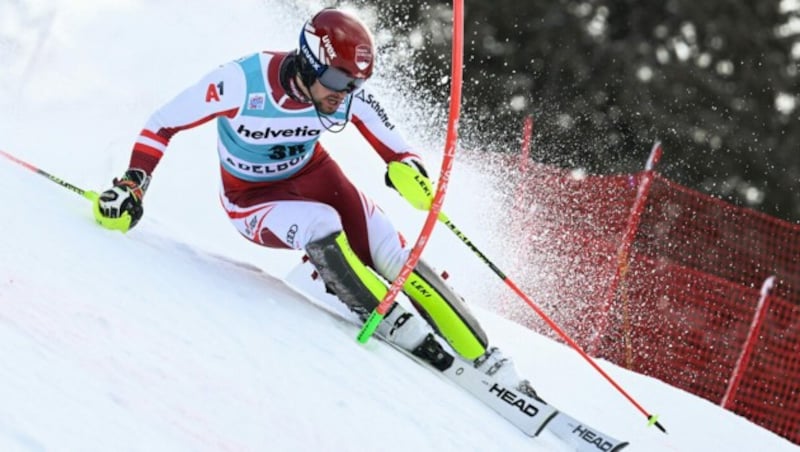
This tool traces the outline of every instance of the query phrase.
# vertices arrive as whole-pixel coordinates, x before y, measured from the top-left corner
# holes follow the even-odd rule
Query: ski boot
[[[492,376],[505,385],[510,388],[514,388],[521,393],[529,397],[546,403],[536,392],[528,380],[520,378],[511,359],[503,356],[502,352],[496,347],[490,347],[485,354],[473,361],[474,367],[487,375]]]
[[[445,370],[451,366],[454,359],[452,354],[444,348],[433,333],[431,326],[424,320],[408,311],[401,305],[395,304],[378,327],[376,334],[390,343],[394,344],[420,358],[439,370]]]

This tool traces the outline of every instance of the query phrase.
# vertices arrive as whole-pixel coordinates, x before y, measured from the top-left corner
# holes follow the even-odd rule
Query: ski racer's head
[[[375,51],[373,38],[369,30],[358,18],[341,10],[329,8],[321,11],[304,24],[299,37],[298,60],[298,72],[305,87],[310,91],[315,104],[319,102],[327,103],[313,96],[316,82],[336,97],[341,98],[361,87],[366,80],[372,75]],[[331,113],[329,107],[320,109],[327,114]]]

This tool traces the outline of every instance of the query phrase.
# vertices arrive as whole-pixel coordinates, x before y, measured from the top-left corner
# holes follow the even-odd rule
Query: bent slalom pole
[[[13,162],[18,164],[27,169],[46,178],[51,181],[67,189],[80,195],[93,203],[93,213],[97,223],[107,229],[118,230],[124,233],[130,229],[131,218],[127,212],[123,213],[119,218],[109,218],[105,217],[100,213],[98,201],[99,195],[97,192],[80,188],[39,168],[16,157],[0,149],[0,154]]]
[[[650,414],[596,363],[592,358],[510,279],[481,252],[448,218],[443,212],[439,212],[438,220],[444,224],[485,263],[557,333],[618,391],[642,413],[648,418],[648,425],[654,425],[666,434],[665,428],[658,421],[658,416]],[[410,166],[394,162],[389,165],[388,174],[391,181],[401,195],[414,207],[421,210],[430,210],[432,187],[429,179]]]
[[[449,115],[446,142],[440,175],[440,182],[435,193],[429,203],[429,214],[414,246],[400,272],[389,288],[387,293],[368,318],[357,337],[358,343],[366,343],[373,334],[386,314],[393,305],[404,284],[416,265],[436,223],[437,216],[443,204],[455,153],[457,138],[457,126],[460,113],[463,57],[463,14],[464,9],[463,0],[453,0],[453,27],[451,81]]]

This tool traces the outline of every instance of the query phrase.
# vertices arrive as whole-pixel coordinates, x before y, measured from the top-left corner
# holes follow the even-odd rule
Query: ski
[[[550,423],[548,423],[547,430],[566,443],[574,446],[576,451],[583,452],[592,452],[603,451],[614,452],[619,451],[628,446],[628,442],[618,440],[610,436],[595,429],[560,410]]]
[[[563,412],[552,405],[529,397],[513,389],[507,388],[470,366],[454,364],[451,368],[443,372],[446,377],[501,415],[528,436],[537,436],[543,430],[548,431],[561,440],[573,447],[579,452],[595,452],[599,451],[614,452],[622,450],[629,444],[614,438]]]
[[[506,419],[528,436],[535,437],[546,430],[577,452],[615,452],[623,450],[629,443],[612,437],[566,413],[548,403],[521,393],[514,388],[509,388],[482,372],[476,369],[469,363],[456,359],[451,367],[441,372],[444,377],[457,385]],[[387,341],[392,347],[430,370],[439,371],[420,358],[400,347]]]
[[[544,431],[549,432],[568,447],[577,452],[617,452],[623,450],[629,443],[615,438],[583,422],[541,399],[528,396],[515,388],[510,388],[483,372],[475,368],[474,364],[454,357],[451,365],[443,370],[389,340],[382,341],[420,365],[441,375],[458,386],[490,408],[528,436],[535,437]],[[310,263],[305,259],[284,278],[287,285],[306,297],[312,302],[336,310],[337,305],[343,318],[349,318],[349,312],[335,296],[327,292]]]
[[[445,377],[491,408],[518,428],[527,435],[533,437],[538,436],[543,429],[547,427],[554,417],[558,414],[558,410],[542,401],[527,397],[513,388],[509,388],[492,379],[465,362],[454,361],[453,365],[442,372]]]

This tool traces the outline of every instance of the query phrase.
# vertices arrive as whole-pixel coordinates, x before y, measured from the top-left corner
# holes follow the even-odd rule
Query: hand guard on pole
[[[126,171],[122,178],[115,178],[112,187],[100,194],[94,206],[94,213],[98,222],[105,227],[126,232],[137,224],[143,214],[143,208],[142,201],[150,181],[150,177],[144,170],[132,168]]]
[[[399,162],[408,166],[414,169],[426,178],[428,178],[428,174],[426,169],[421,159],[414,155],[410,155],[398,161]],[[389,187],[393,189],[397,190],[391,179],[389,175],[389,165],[387,165],[387,170],[385,174],[385,184]]]

